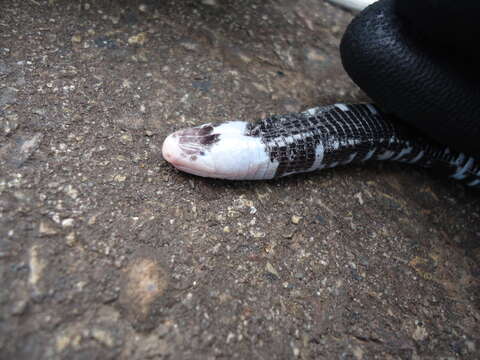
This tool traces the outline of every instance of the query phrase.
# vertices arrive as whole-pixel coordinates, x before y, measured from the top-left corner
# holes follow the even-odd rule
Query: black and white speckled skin
[[[256,121],[248,126],[246,136],[260,137],[271,162],[279,162],[274,177],[280,177],[295,173],[312,171],[324,168],[329,168],[350,163],[360,163],[369,160],[393,160],[435,169],[470,186],[480,186],[480,165],[479,160],[454,151],[446,147],[422,137],[391,120],[391,117],[370,104],[358,104],[354,105],[337,104],[315,108],[304,112],[272,117]]]

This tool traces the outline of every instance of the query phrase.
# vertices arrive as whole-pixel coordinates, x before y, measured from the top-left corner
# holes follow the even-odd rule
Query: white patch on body
[[[179,141],[182,136],[180,131],[169,136],[165,139],[162,150],[164,158],[177,168],[185,172],[200,176],[236,180],[248,180],[273,178],[279,162],[271,162],[265,151],[265,146],[258,137],[246,136],[247,122],[237,121],[232,121],[215,126],[211,134],[218,136],[218,140],[208,145],[203,145],[198,142],[198,136],[192,135],[183,136],[183,141]],[[195,150],[200,154],[191,156],[185,153],[186,150]],[[193,139],[192,144],[188,142],[189,137]]]
[[[474,161],[475,160],[471,157],[470,157],[463,167],[458,169],[457,170],[451,177],[458,180],[462,180],[462,179],[466,178],[467,175],[465,174],[468,169],[473,165]]]
[[[387,150],[382,154],[377,155],[377,160],[387,160],[391,158],[394,154],[394,152],[392,151]]]
[[[412,147],[408,147],[403,149],[402,149],[399,154],[391,159],[392,160],[398,160],[402,158],[402,157],[411,153],[413,149]]]
[[[348,106],[342,103],[338,103],[334,105],[334,106],[343,111],[348,111],[350,110]]]
[[[421,159],[424,155],[424,151],[423,150],[419,152],[416,157],[412,159],[409,163],[415,163]]]
[[[466,184],[469,186],[475,186],[479,184],[480,184],[480,180],[476,179],[478,180],[474,180]]]
[[[375,148],[370,150],[369,150],[365,157],[364,156],[363,161],[369,160],[373,155],[375,153],[376,149]]]
[[[371,104],[366,104],[366,105],[369,110],[371,114],[376,115],[378,114],[378,110]]]
[[[351,154],[350,155],[345,161],[341,162],[342,165],[344,165],[348,164],[353,161],[357,154],[357,152]]]
[[[313,171],[324,168],[326,166],[323,163],[325,149],[322,143],[320,143],[316,146],[315,151],[315,160],[313,164],[310,169],[306,170],[309,171]]]
[[[360,11],[364,9],[367,6],[371,4],[377,0],[328,0],[331,2],[339,5],[351,10]]]

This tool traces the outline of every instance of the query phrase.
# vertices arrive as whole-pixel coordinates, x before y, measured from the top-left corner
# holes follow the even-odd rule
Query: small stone
[[[119,182],[124,182],[127,178],[127,176],[125,175],[119,174],[114,176],[114,181]]]
[[[61,223],[62,225],[62,227],[72,227],[74,224],[74,219],[70,218],[66,218],[68,219],[63,219]]]
[[[110,333],[102,329],[96,328],[95,328],[91,330],[91,333],[92,337],[100,343],[104,345],[109,348],[112,348],[114,345],[114,339]]]
[[[77,35],[73,35],[71,39],[72,42],[75,43],[79,43],[83,40],[82,39],[81,35],[75,34]]]
[[[362,360],[363,358],[364,353],[362,349],[358,346],[353,349],[353,354],[357,360]]]
[[[228,233],[230,232],[230,227],[229,226],[225,226],[223,229],[223,232]]]
[[[59,353],[65,350],[67,347],[78,348],[82,340],[82,334],[80,329],[73,327],[64,330],[56,337],[55,342],[55,347],[57,352]]]
[[[29,256],[29,266],[30,270],[28,282],[37,291],[37,285],[41,277],[42,272],[46,265],[44,261],[39,257],[39,253],[38,246],[34,246],[30,249]]]
[[[287,68],[291,69],[295,69],[296,65],[294,59],[293,53],[293,49],[289,46],[283,46],[279,44],[275,43],[273,44],[274,52]]]
[[[239,218],[241,215],[242,214],[238,211],[237,211],[230,207],[228,207],[227,210],[227,216],[231,218]]]
[[[214,254],[218,254],[221,247],[221,243],[219,243],[217,244],[211,248],[211,252]]]
[[[141,337],[136,343],[137,349],[135,358],[142,359],[152,359],[171,358],[171,356],[174,351],[174,347],[171,341],[167,341],[166,339],[161,339],[155,332],[145,337]]]
[[[417,341],[421,341],[425,340],[428,336],[428,332],[427,332],[426,328],[420,325],[417,325],[412,335],[413,339]]]
[[[74,246],[74,245],[76,241],[76,237],[75,232],[71,232],[65,237],[67,245],[71,247]]]
[[[27,300],[19,300],[13,304],[12,310],[12,314],[15,315],[20,315],[24,313],[26,309],[28,303]]]
[[[363,193],[359,192],[355,194],[354,197],[355,198],[357,199],[360,205],[363,205],[364,203],[363,196],[362,198],[362,194]]]
[[[42,235],[48,236],[49,235],[54,235],[58,233],[58,232],[54,225],[49,222],[45,221],[41,221],[39,227],[39,233]]]
[[[125,144],[127,143],[131,143],[133,140],[133,138],[131,134],[129,133],[127,133],[121,136],[121,142]]]
[[[128,39],[128,43],[131,45],[142,45],[146,42],[147,38],[147,36],[145,32],[142,32],[138,34],[130,37]]]
[[[266,93],[269,93],[269,91],[265,85],[264,87],[264,85],[257,82],[253,82],[251,83],[258,91]]]
[[[299,224],[302,218],[302,217],[295,215],[294,214],[291,218],[291,222],[296,225]]]
[[[64,187],[64,192],[73,199],[76,199],[78,196],[79,192],[73,186],[69,184]]]
[[[270,262],[267,262],[266,266],[265,268],[267,272],[273,275],[277,278],[280,278],[280,276],[276,269],[274,268]]]

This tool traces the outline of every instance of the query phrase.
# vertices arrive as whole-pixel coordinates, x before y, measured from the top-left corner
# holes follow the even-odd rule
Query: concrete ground
[[[231,182],[204,179],[179,173],[162,159],[160,149],[165,136],[176,129],[213,120],[250,119],[341,101],[350,102],[367,99],[342,70],[338,52],[339,40],[353,14],[320,0],[251,0],[119,1],[3,0],[0,15],[0,359],[476,359],[480,357],[480,207],[479,194],[420,169],[393,164],[374,164],[364,167],[348,167],[266,182]]]

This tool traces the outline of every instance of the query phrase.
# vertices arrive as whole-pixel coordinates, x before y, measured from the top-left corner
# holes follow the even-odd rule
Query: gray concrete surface
[[[161,158],[160,149],[164,137],[176,129],[213,120],[253,119],[270,114],[301,110],[314,105],[367,99],[343,72],[338,55],[339,40],[352,15],[321,0],[235,1],[208,0],[164,1],[111,1],[3,0],[0,13],[0,359],[480,359],[480,206],[478,194],[428,172],[405,166],[386,164],[342,168],[267,182],[230,182],[209,180],[178,173]]]

